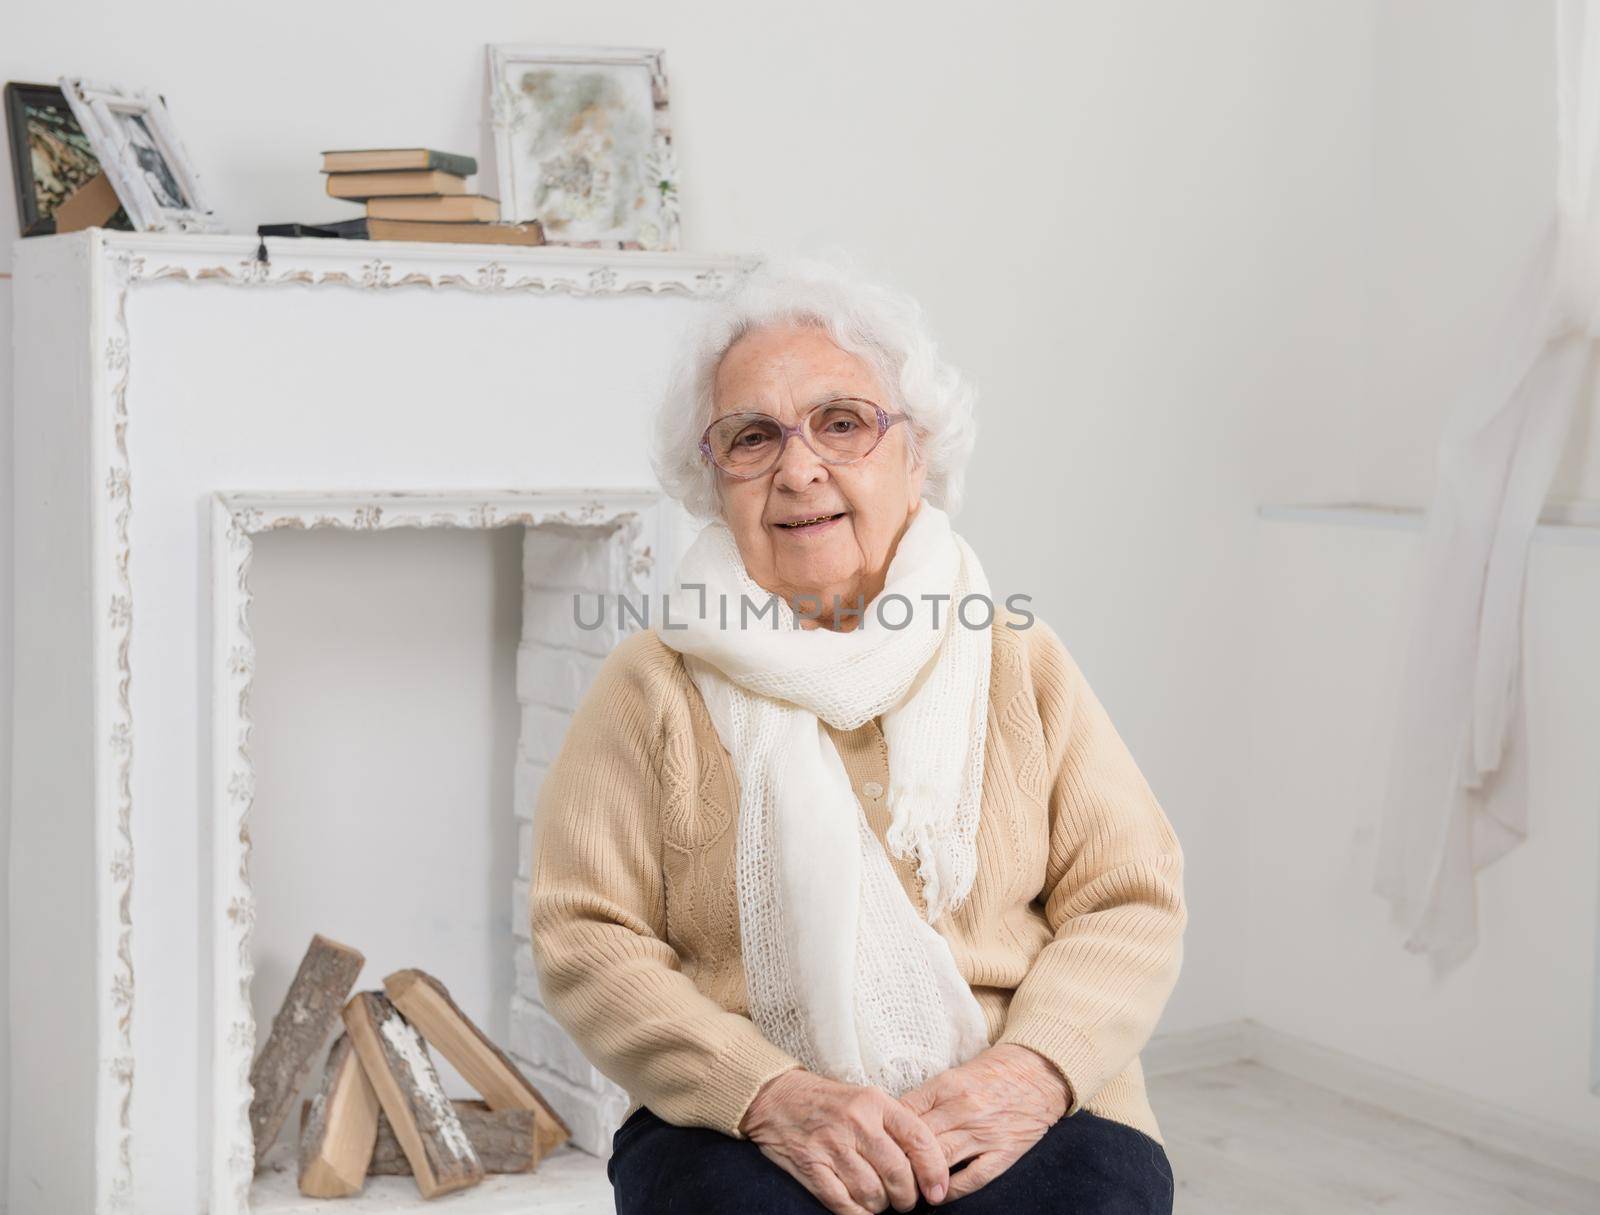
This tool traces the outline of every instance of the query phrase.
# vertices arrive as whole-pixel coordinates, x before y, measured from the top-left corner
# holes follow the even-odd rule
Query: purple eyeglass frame
[[[786,425],[772,415],[757,411],[744,411],[719,417],[707,426],[700,439],[699,449],[705,459],[726,476],[740,480],[748,480],[765,475],[781,460],[784,449],[790,437],[798,435],[807,448],[823,462],[832,465],[845,465],[855,463],[871,455],[891,427],[907,418],[905,413],[890,414],[875,402],[865,398],[853,397],[835,397],[808,408],[795,425]],[[817,410],[842,401],[852,401],[870,405],[877,414],[877,434],[872,447],[860,456],[847,459],[832,459],[817,451],[805,433],[807,420]],[[712,454],[709,442],[709,429],[731,417],[763,418],[780,428],[781,435],[778,447],[771,462],[757,472],[745,474],[734,473],[720,465]]]

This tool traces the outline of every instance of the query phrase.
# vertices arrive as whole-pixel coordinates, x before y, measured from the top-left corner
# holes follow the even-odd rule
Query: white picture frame
[[[490,44],[488,48],[487,89],[494,137],[502,221],[540,221],[548,244],[621,249],[678,250],[680,237],[677,176],[672,145],[667,85],[661,48]],[[607,118],[604,131],[587,121],[591,115]]]
[[[202,185],[161,96],[74,77],[62,77],[59,83],[100,164],[136,230],[158,232],[218,232],[222,229],[204,196]]]

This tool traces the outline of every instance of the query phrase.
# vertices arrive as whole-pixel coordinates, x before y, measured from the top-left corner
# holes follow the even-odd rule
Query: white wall
[[[1252,884],[1243,997],[1258,1021],[1592,1138],[1600,1127],[1600,1100],[1587,1090],[1593,1005],[1596,874],[1600,859],[1600,750],[1594,746],[1600,649],[1586,641],[1600,612],[1600,548],[1537,541],[1529,566],[1527,676],[1530,698],[1530,835],[1525,843],[1478,876],[1479,946],[1464,964],[1443,977],[1401,947],[1403,931],[1389,922],[1388,905],[1370,892],[1378,834],[1378,806],[1390,756],[1395,676],[1402,667],[1410,621],[1404,616],[1420,551],[1420,532],[1262,521],[1256,528],[1263,592],[1249,614],[1256,628],[1249,735],[1255,742],[1247,864]]]
[[[1371,888],[1379,820],[1420,553],[1420,533],[1259,522],[1250,530],[1253,595],[1239,605],[1253,635],[1248,724],[1252,774],[1247,800],[1250,887],[1247,1004],[1263,1022],[1590,1136],[1600,1133],[1600,1101],[1589,1090],[1600,853],[1599,651],[1592,626],[1600,609],[1600,549],[1537,542],[1531,555],[1525,610],[1531,784],[1529,840],[1478,878],[1480,945],[1463,966],[1441,978],[1400,946],[1403,935]],[[1553,9],[1547,4],[1416,0],[1377,7],[1372,82],[1372,199],[1362,257],[1368,282],[1364,339],[1331,332],[1324,339],[1354,371],[1349,393],[1320,410],[1294,399],[1258,432],[1273,458],[1256,466],[1262,498],[1426,502],[1431,489],[1433,445],[1459,383],[1474,373],[1473,352],[1489,340],[1506,285],[1548,220],[1554,171]],[[1600,447],[1589,440],[1592,411],[1575,426],[1551,496],[1600,498]]]
[[[500,0],[342,5],[283,2],[265,14],[209,4],[24,6],[7,20],[0,65],[7,80],[82,74],[161,90],[229,225],[342,217],[354,209],[321,196],[317,152],[324,147],[419,143],[483,153],[481,45],[491,41],[599,42],[667,47],[687,248],[774,253],[839,241],[922,298],[947,351],[983,389],[982,434],[959,527],[981,553],[997,592],[1027,591],[1074,651],[1175,822],[1188,854],[1192,920],[1185,971],[1162,1028],[1182,1030],[1271,1007],[1269,1020],[1359,1047],[1337,1025],[1385,1000],[1461,1050],[1481,1049],[1486,1023],[1421,991],[1320,991],[1315,1023],[1299,1000],[1269,1001],[1272,952],[1254,981],[1238,981],[1249,925],[1270,914],[1294,864],[1326,877],[1346,859],[1272,853],[1253,871],[1242,860],[1278,838],[1262,832],[1279,763],[1261,749],[1282,741],[1257,709],[1268,696],[1292,719],[1302,693],[1273,670],[1252,679],[1265,594],[1278,580],[1327,575],[1317,558],[1259,550],[1258,499],[1363,496],[1422,502],[1441,403],[1423,391],[1475,318],[1463,306],[1478,271],[1502,271],[1526,231],[1543,140],[1548,7],[1504,0],[1381,5],[1369,0],[1128,0],[1078,5],[909,3],[527,5]],[[1558,1116],[1579,1112],[1555,1096],[1585,1060],[1544,1058],[1517,1039],[1498,1044],[1523,1081],[1505,1099]],[[1370,636],[1338,617],[1282,643],[1361,655]],[[1371,917],[1373,902],[1350,879],[1306,914]],[[275,577],[288,594],[317,580],[317,556],[285,551]],[[1463,1087],[1488,1081],[1441,1058],[1394,1059]],[[1583,969],[1592,916],[1547,946]],[[1397,944],[1373,927],[1365,946],[1406,972]],[[1296,790],[1338,756],[1315,739]],[[490,706],[481,699],[443,706],[490,728]],[[493,577],[480,572],[487,645]],[[1354,831],[1363,807],[1329,807]],[[13,231],[9,192],[0,197],[0,230]]]

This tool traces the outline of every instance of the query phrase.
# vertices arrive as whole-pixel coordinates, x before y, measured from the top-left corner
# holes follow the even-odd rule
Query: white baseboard
[[[1509,1153],[1570,1174],[1600,1182],[1600,1148],[1595,1139],[1523,1114],[1271,1028],[1248,1018],[1191,1031],[1154,1035],[1140,1055],[1147,1078],[1250,1060],[1356,1100],[1364,1101],[1468,1139],[1494,1150]]]
[[[1244,1018],[1194,1030],[1175,1033],[1157,1032],[1139,1054],[1144,1074],[1149,1077],[1226,1064],[1256,1058],[1258,1023]]]

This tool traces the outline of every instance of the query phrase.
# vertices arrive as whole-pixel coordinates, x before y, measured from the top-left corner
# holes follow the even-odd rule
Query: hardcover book
[[[366,222],[367,238],[374,240],[481,243],[524,245],[541,245],[546,242],[542,226],[537,220],[519,224],[499,223],[458,223],[377,219],[369,217]]]
[[[296,222],[259,225],[257,231],[259,237],[367,239],[365,216],[350,219],[315,225]]]
[[[326,176],[327,192],[330,196],[347,199],[365,200],[376,197],[404,195],[457,195],[466,193],[466,183],[463,177],[437,170],[410,170],[406,171],[390,171],[331,173]]]
[[[322,172],[347,172],[411,170],[437,170],[465,177],[477,172],[477,163],[474,157],[424,148],[393,148],[385,149],[324,150]]]
[[[500,219],[500,206],[496,199],[482,195],[440,195],[436,196],[378,197],[369,199],[366,206],[367,214],[370,218],[398,220],[495,222]]]

